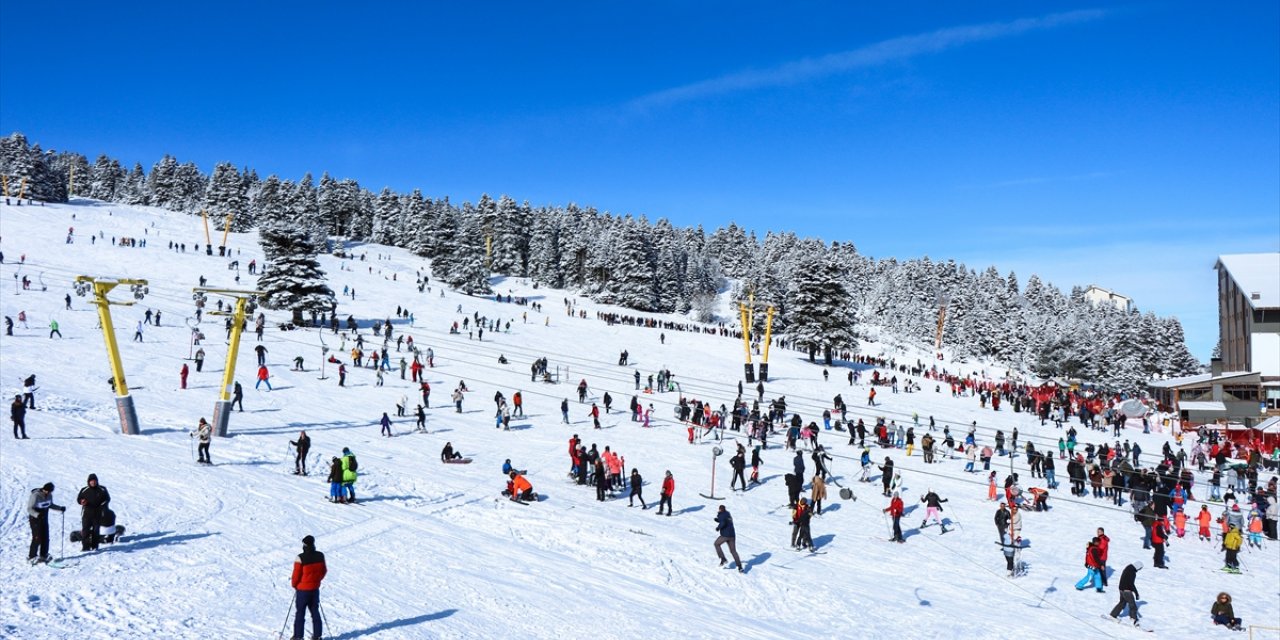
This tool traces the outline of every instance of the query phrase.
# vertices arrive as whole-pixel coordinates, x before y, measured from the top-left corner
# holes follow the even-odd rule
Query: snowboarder
[[[1127,606],[1133,625],[1137,626],[1139,622],[1137,599],[1141,597],[1135,585],[1136,573],[1143,568],[1142,562],[1136,561],[1127,566],[1122,572],[1119,584],[1120,600],[1112,610],[1110,614],[1111,618],[1118,621],[1120,616]]]
[[[212,426],[202,417],[199,421],[196,431],[192,432],[189,436],[198,438],[198,448],[199,458],[198,462],[205,464],[212,464],[209,455],[209,449],[212,432]]]
[[[255,384],[255,390],[258,389],[261,384],[265,383],[268,387],[268,391],[273,391],[272,386],[269,380],[270,376],[268,369],[265,365],[259,365],[257,372],[257,381]]]
[[[449,462],[453,460],[463,459],[462,454],[455,452],[451,442],[446,442],[446,443],[441,452],[441,458],[442,462]]]
[[[894,464],[892,460],[889,456],[886,456],[884,465],[878,467],[882,472],[883,495],[887,497],[891,495],[890,486],[894,473]]]
[[[87,486],[81,489],[77,497],[77,503],[82,506],[82,550],[87,552],[99,548],[99,528],[103,511],[109,505],[110,495],[106,488],[99,485],[96,474],[89,474],[87,481]]]
[[[327,573],[324,554],[316,550],[314,536],[308,535],[302,539],[303,549],[294,562],[291,578],[291,584],[295,590],[295,609],[293,639],[299,640],[303,638],[306,611],[310,612],[312,624],[312,638],[323,638],[323,629],[322,620],[319,614],[319,588]]]
[[[309,451],[311,440],[303,429],[296,441],[290,441],[290,444],[295,447],[296,454],[295,457],[295,475],[307,475],[306,464],[306,459]]]
[[[717,524],[716,529],[719,534],[714,544],[721,567],[726,564],[727,560],[721,548],[726,543],[733,558],[736,569],[741,573],[745,572],[744,568],[736,550],[736,534],[731,514],[727,510],[724,505],[720,505],[715,520]]]
[[[52,559],[49,555],[49,540],[48,511],[52,509],[65,513],[65,507],[54,503],[52,494],[55,488],[53,482],[47,482],[41,487],[31,491],[27,504],[27,513],[32,536],[32,541],[29,548],[28,560],[32,565],[42,562],[48,562]]]
[[[514,501],[519,501],[523,502],[536,501],[536,495],[533,491],[531,484],[524,475],[520,474],[515,470],[509,472],[510,499]]]

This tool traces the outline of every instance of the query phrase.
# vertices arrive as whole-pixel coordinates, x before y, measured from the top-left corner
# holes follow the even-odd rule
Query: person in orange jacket
[[[295,601],[294,638],[302,638],[305,625],[305,614],[309,609],[312,621],[312,638],[319,638],[323,636],[322,620],[319,614],[319,588],[327,573],[324,554],[315,550],[315,538],[308,534],[302,539],[303,549],[294,562],[291,578],[291,584],[295,590]]]
[[[1177,536],[1180,538],[1184,537],[1185,533],[1187,517],[1184,509],[1179,509],[1174,516],[1174,526]]]
[[[1202,505],[1201,512],[1197,515],[1197,520],[1199,527],[1199,536],[1201,540],[1211,540],[1211,535],[1210,528],[1212,521],[1212,517],[1208,509],[1207,505]]]
[[[527,501],[535,499],[531,484],[524,476],[513,470],[509,472],[511,499],[515,501]]]

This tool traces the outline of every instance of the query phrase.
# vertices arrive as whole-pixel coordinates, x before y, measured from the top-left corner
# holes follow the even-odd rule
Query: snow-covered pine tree
[[[793,273],[792,284],[787,293],[787,334],[797,346],[807,349],[810,361],[814,361],[815,354],[821,351],[825,365],[832,365],[834,351],[841,349],[854,349],[858,344],[855,325],[855,320],[841,266],[823,252],[813,251],[803,256]]]
[[[99,155],[91,170],[89,191],[86,195],[91,198],[108,202],[117,201],[117,190],[121,189],[127,176],[122,170],[118,162],[105,155]]]
[[[260,302],[268,309],[291,311],[293,324],[304,324],[304,311],[329,312],[334,305],[334,293],[325,282],[325,275],[316,257],[317,249],[308,230],[295,225],[287,209],[282,206],[273,211],[277,218],[260,218],[259,237],[266,259],[262,275],[258,280],[258,289],[264,292]],[[264,185],[264,190],[271,181],[272,176]]]
[[[218,229],[222,229],[226,222],[226,215],[232,215],[232,231],[240,231],[247,228],[241,219],[250,217],[248,211],[249,203],[240,173],[233,164],[226,162],[216,164],[203,200],[203,208],[213,220]],[[271,197],[279,200],[278,190],[279,184],[278,179],[273,186]],[[277,207],[279,202],[271,202],[268,206]],[[277,210],[272,214],[278,214]]]
[[[654,267],[656,257],[647,243],[643,229],[629,220],[624,220],[612,231],[613,235],[611,242],[614,256],[613,265],[607,286],[613,303],[646,312],[655,310],[657,291],[655,286]]]
[[[392,245],[399,244],[400,219],[402,215],[400,197],[388,187],[384,187],[376,199],[372,228],[372,240],[377,243]]]

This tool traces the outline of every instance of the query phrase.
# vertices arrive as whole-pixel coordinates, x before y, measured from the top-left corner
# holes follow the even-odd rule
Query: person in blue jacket
[[[736,535],[731,514],[727,510],[724,505],[721,505],[715,518],[717,524],[716,529],[719,534],[714,544],[721,566],[725,565],[727,560],[722,550],[722,545],[727,544],[734,561],[734,565],[740,573],[745,573],[744,569],[736,549]]]

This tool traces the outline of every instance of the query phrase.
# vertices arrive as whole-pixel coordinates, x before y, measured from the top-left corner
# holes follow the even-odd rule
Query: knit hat
[[[315,540],[312,535],[306,535],[302,540],[304,547],[314,547]]]
[[[48,482],[43,485],[42,489],[46,492],[52,492],[55,487],[52,482]]]

